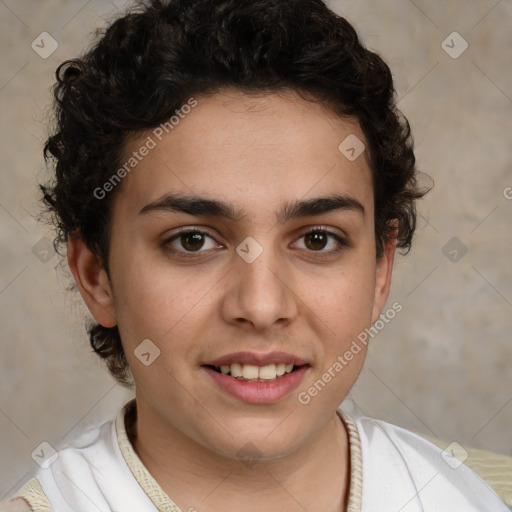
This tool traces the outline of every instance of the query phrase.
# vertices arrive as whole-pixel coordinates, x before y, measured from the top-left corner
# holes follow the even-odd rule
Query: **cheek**
[[[309,281],[305,289],[306,303],[311,310],[322,322],[327,330],[343,337],[356,335],[371,323],[371,317],[375,285],[375,266],[369,262],[366,264],[352,265],[337,269],[319,279],[313,279]]]
[[[130,262],[118,267],[118,276],[112,276],[114,283],[114,294],[118,324],[125,345],[132,346],[148,338],[163,348],[169,339],[178,339],[189,337],[193,334],[194,327],[201,323],[201,317],[205,315],[210,301],[207,292],[211,287],[207,279],[194,278],[192,269],[171,271],[169,266],[147,259],[133,257]]]
[[[367,350],[367,336],[364,330],[370,327],[375,283],[375,263],[369,258],[365,259],[359,255],[347,262],[345,267],[318,282],[310,282],[307,305],[311,308],[310,316],[322,347],[318,355],[318,366],[315,377],[327,382],[332,380],[333,384],[320,401],[341,402],[357,378],[363,365]]]

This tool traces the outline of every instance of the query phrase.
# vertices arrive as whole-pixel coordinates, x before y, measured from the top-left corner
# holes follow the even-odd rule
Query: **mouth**
[[[265,354],[250,352],[237,352],[200,365],[214,382],[219,390],[243,402],[254,404],[268,404],[276,402],[287,397],[300,385],[311,366],[306,360],[299,357],[281,352],[273,352]]]
[[[293,372],[306,365],[295,365],[292,363],[273,363],[262,366],[253,365],[251,364],[234,363],[217,366],[213,365],[204,365],[218,373],[232,377],[240,381],[268,383],[275,381]]]

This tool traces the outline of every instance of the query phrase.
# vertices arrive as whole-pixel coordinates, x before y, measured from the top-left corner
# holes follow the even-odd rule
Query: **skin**
[[[306,102],[291,91],[253,96],[231,89],[208,97],[197,97],[198,104],[128,175],[116,191],[112,217],[110,280],[96,257],[76,235],[69,238],[68,262],[83,297],[96,321],[107,327],[118,325],[135,381],[138,416],[134,445],[139,457],[163,488],[184,511],[192,507],[200,511],[243,510],[336,511],[345,510],[348,486],[348,441],[346,431],[336,412],[360,373],[366,353],[365,346],[307,406],[298,402],[298,394],[311,386],[345,352],[359,333],[376,321],[384,308],[390,287],[395,241],[387,241],[382,258],[376,260],[372,179],[365,153],[351,163],[337,148],[350,133],[366,141],[356,120],[339,118],[319,103]],[[248,404],[223,392],[200,365],[235,351],[265,352],[284,351],[305,358],[310,365],[299,388],[273,404]],[[147,205],[170,193],[230,202],[238,216],[231,219],[159,209],[139,213]],[[364,212],[345,208],[278,221],[277,216],[288,203],[335,195],[349,196],[364,206]],[[178,238],[168,241],[180,228],[189,226],[208,233],[200,252],[187,252]],[[235,250],[247,236],[253,237],[264,251],[253,263],[246,263]],[[149,339],[162,351],[148,367],[135,358],[134,351],[143,339]],[[303,234],[312,228],[332,231],[348,241],[348,247],[329,237],[324,248]],[[257,448],[258,460],[249,466],[236,455],[248,442]],[[127,145],[127,157],[141,146],[151,130]],[[257,491],[258,500],[247,499]]]

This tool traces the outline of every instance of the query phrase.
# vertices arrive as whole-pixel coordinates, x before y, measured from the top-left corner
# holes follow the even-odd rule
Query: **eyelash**
[[[305,249],[307,252],[315,255],[315,257],[326,258],[331,257],[339,253],[346,248],[351,246],[348,240],[344,238],[338,234],[326,228],[320,227],[313,227],[304,232],[299,236],[297,240],[299,240],[313,233],[320,233],[326,235],[331,239],[334,239],[338,244],[336,248],[327,251],[321,250],[317,251]]]
[[[338,234],[325,228],[318,226],[320,227],[314,227],[302,233],[297,240],[314,233],[321,233],[326,235],[330,238],[335,240],[338,244],[337,248],[327,251],[320,250],[318,251],[310,250],[306,249],[306,251],[313,254],[317,257],[324,258],[337,254],[346,248],[352,246],[349,241]],[[202,253],[208,252],[209,249],[205,250],[191,251],[176,249],[171,245],[173,241],[177,240],[182,236],[186,234],[192,234],[196,233],[201,235],[205,235],[213,240],[216,240],[207,232],[197,228],[185,228],[176,233],[164,241],[162,245],[175,253],[178,253],[182,256],[188,258],[196,258]]]

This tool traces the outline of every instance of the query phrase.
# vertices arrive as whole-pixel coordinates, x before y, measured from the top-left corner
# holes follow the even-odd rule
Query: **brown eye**
[[[193,232],[189,233],[185,233],[180,236],[181,245],[188,251],[196,251],[202,248],[204,244],[205,240],[204,238],[204,234],[197,232]]]
[[[196,230],[189,230],[187,231],[183,231],[173,236],[164,243],[165,246],[169,246],[173,251],[182,253],[205,252],[210,249],[216,248],[220,247],[211,236],[204,232]]]
[[[316,251],[321,250],[325,248],[328,242],[328,234],[324,232],[317,231],[311,232],[304,235],[305,239],[305,244],[308,249]]]
[[[333,255],[351,245],[341,236],[331,231],[317,228],[309,231],[300,236],[298,240],[295,244],[295,248],[303,249],[309,252],[314,252],[318,253],[318,256],[324,256]]]

